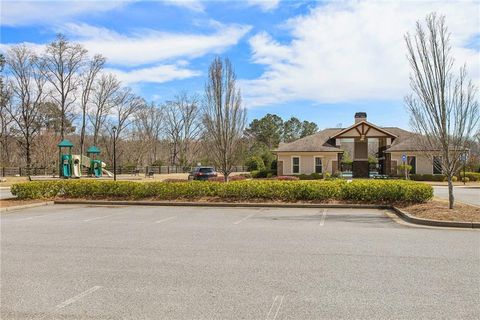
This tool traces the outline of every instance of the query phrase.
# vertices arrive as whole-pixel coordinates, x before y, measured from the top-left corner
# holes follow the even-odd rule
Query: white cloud
[[[50,24],[59,23],[80,14],[90,14],[98,12],[104,12],[121,7],[131,1],[87,1],[57,0],[55,1],[1,1],[1,25],[15,26],[35,24]]]
[[[116,69],[106,69],[105,71],[115,74],[122,83],[126,85],[130,85],[140,83],[162,83],[174,80],[180,80],[200,75],[199,71],[188,69],[178,64],[167,64],[165,65],[159,65],[152,67],[140,68],[129,71],[123,71]]]
[[[113,72],[126,84],[145,82],[154,82],[158,83],[198,76],[201,72],[188,68],[189,59],[200,57],[207,54],[219,54],[235,44],[250,30],[250,26],[228,25],[217,25],[217,30],[209,34],[183,34],[161,32],[149,29],[145,29],[133,34],[126,35],[104,28],[100,28],[85,24],[67,24],[59,30],[66,34],[74,41],[82,44],[92,54],[101,54],[105,56],[111,67],[108,71]],[[45,44],[31,43],[23,43],[41,55],[45,48]],[[0,44],[0,51],[5,51],[14,44]],[[125,71],[126,67],[130,71]]]
[[[169,0],[164,3],[167,4],[188,9],[192,11],[200,12],[204,12],[205,8],[201,1],[199,0]]]
[[[280,2],[280,0],[247,0],[246,3],[250,6],[258,6],[263,11],[270,11],[275,10],[278,6]]]
[[[127,35],[117,33],[107,29],[94,27],[86,24],[69,24],[64,30],[67,34],[76,38],[91,52],[100,53],[107,57],[109,62],[116,64],[127,65],[131,66],[152,63],[170,59],[181,58],[193,58],[202,56],[208,53],[220,53],[232,46],[237,44],[240,39],[250,30],[250,26],[234,25],[224,25],[216,31],[210,34],[199,34],[173,33],[161,32],[149,29],[139,31],[135,34]]]
[[[467,62],[472,79],[480,79],[480,68],[477,50],[464,48],[466,42],[478,33],[479,27],[478,12],[480,4],[472,2],[380,2],[335,2],[312,9],[308,14],[290,20],[285,24],[293,39],[287,43],[280,43],[264,32],[258,33],[250,39],[253,62],[265,66],[265,72],[257,79],[241,81],[242,91],[249,107],[299,99],[304,99],[319,102],[333,102],[376,99],[401,100],[408,91],[409,81],[409,67],[406,58],[406,50],[403,37],[406,32],[414,30],[416,20],[423,19],[431,10],[446,15],[446,21],[450,31],[454,55],[460,64]]]

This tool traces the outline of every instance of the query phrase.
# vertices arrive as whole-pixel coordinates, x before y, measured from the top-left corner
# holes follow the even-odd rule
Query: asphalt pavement
[[[4,200],[7,199],[16,198],[11,194],[10,189],[11,188],[0,188],[0,199]]]
[[[461,202],[478,206],[480,206],[480,188],[476,187],[472,187],[454,186],[454,196],[455,200],[461,201]],[[434,186],[434,194],[437,198],[448,199],[448,186]]]
[[[437,229],[407,226],[394,221],[381,210],[361,209],[202,208],[196,207],[115,207],[54,205],[12,212],[0,216],[1,230],[1,319],[365,319],[478,319],[480,315],[480,232],[475,230]]]

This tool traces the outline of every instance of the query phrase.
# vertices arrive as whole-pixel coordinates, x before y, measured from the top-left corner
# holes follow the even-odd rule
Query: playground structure
[[[100,149],[95,146],[91,146],[87,151],[87,156],[81,155],[72,155],[73,144],[69,140],[65,139],[58,144],[59,152],[59,169],[60,177],[67,178],[82,178],[82,168],[84,167],[88,169],[88,176],[98,178],[102,177],[104,174],[110,177],[113,177],[113,173],[105,169],[106,164],[97,158],[100,153]],[[62,153],[62,149],[68,148],[68,153]]]

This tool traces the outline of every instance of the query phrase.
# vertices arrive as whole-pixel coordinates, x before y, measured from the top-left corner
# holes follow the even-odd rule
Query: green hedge
[[[433,188],[429,185],[412,181],[396,180],[355,180],[350,183],[345,184],[342,189],[341,198],[351,200],[362,202],[386,202],[390,203],[407,201],[408,202],[425,202],[433,197]]]
[[[465,175],[469,180],[470,181],[480,181],[480,173],[474,172],[466,172]],[[464,176],[463,172],[460,172],[460,177],[463,178]]]
[[[101,199],[123,199],[127,200],[140,199],[170,200],[175,199],[192,199],[206,197],[212,197],[230,200],[269,200],[292,201],[316,201],[339,200],[372,203],[387,203],[403,201],[408,202],[423,202],[433,198],[433,188],[429,185],[410,181],[390,180],[356,180],[349,182],[343,180],[321,181],[295,181],[259,180],[235,181],[227,183],[193,181],[172,183],[166,182],[147,182],[80,180],[61,180],[57,181],[40,181],[15,184],[10,191],[21,199],[32,199],[61,197],[70,198]]]
[[[302,174],[298,175],[298,178],[301,180],[318,180],[323,179],[323,175],[318,173],[312,173],[310,174]]]
[[[251,174],[252,178],[257,178],[255,179],[262,178],[269,178],[273,177],[276,173],[276,171],[274,170],[262,169],[264,170],[257,170],[251,171]]]
[[[418,181],[437,181],[441,182],[446,180],[446,179],[445,175],[441,174],[410,174],[409,177],[411,180]]]
[[[442,182],[447,180],[445,175],[441,174],[410,174],[409,177],[411,180],[418,181],[438,181]],[[472,172],[466,172],[465,175],[468,179],[470,181],[480,181],[480,173]],[[453,180],[453,181],[462,180],[463,176],[464,176],[463,172],[459,172],[458,177],[455,176]]]

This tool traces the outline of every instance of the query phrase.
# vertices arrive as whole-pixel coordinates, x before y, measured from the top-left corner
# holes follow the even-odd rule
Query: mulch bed
[[[426,203],[416,204],[408,204],[398,205],[398,207],[410,214],[418,218],[447,221],[464,222],[480,222],[480,208],[460,203],[454,203],[454,209],[448,209],[448,201],[436,200],[432,200]]]

